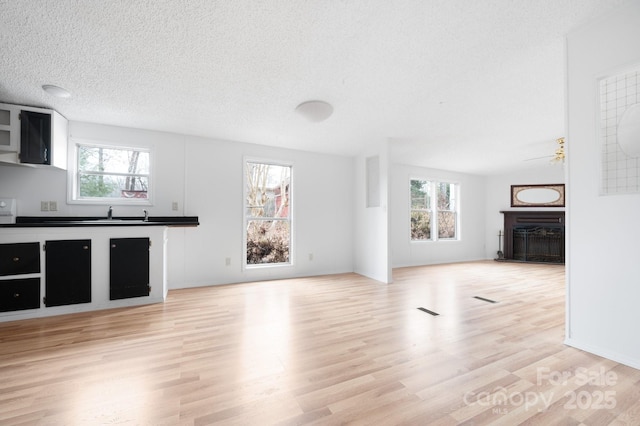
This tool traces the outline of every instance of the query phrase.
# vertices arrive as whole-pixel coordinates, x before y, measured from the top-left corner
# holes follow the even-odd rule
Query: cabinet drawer
[[[37,242],[30,243],[0,244],[0,276],[36,273],[40,273],[40,244]]]
[[[35,309],[40,308],[40,278],[28,278],[26,279],[0,280],[0,312],[4,312],[29,309]]]

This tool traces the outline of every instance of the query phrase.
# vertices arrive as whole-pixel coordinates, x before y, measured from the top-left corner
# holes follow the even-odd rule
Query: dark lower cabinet
[[[150,238],[116,238],[110,240],[110,299],[112,300],[146,296],[150,295],[149,274],[149,262]]]
[[[84,240],[67,240],[45,241],[45,306],[50,307],[91,302],[91,239]]]
[[[41,279],[39,277],[33,278],[22,278],[12,277],[9,279],[0,280],[0,312],[5,312],[40,308]],[[32,243],[18,243],[0,244],[0,276],[17,276],[27,274],[40,273],[41,269],[40,264],[40,242],[34,242]]]
[[[31,309],[36,309],[40,308],[40,278],[28,278],[24,279],[18,279],[4,280],[0,281],[0,312],[4,312]]]
[[[40,245],[37,241],[32,243],[22,243],[0,244],[0,276],[36,273],[40,273]]]

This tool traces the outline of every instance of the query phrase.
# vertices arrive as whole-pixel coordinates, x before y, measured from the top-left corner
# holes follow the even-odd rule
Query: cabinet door
[[[4,312],[29,309],[35,309],[40,308],[40,278],[29,278],[23,279],[4,280],[0,281],[0,312]]]
[[[47,307],[91,302],[91,240],[60,240],[58,241],[46,241],[45,246],[45,303]]]
[[[150,242],[149,238],[119,238],[110,240],[110,300],[147,296],[150,294],[149,278],[149,258]]]
[[[0,104],[0,151],[14,152],[18,152],[19,130],[20,129],[18,116],[19,114],[19,109],[12,105],[4,104]]]
[[[20,156],[21,163],[42,164],[50,165],[51,135],[51,114],[22,110],[20,114],[21,123]]]
[[[40,244],[36,242],[32,243],[0,244],[0,276],[36,273],[40,273]]]

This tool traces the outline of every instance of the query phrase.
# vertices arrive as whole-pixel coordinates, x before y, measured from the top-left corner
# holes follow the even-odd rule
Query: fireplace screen
[[[564,263],[564,244],[563,231],[562,227],[544,226],[517,226],[513,228],[513,259],[522,261],[539,262]]]

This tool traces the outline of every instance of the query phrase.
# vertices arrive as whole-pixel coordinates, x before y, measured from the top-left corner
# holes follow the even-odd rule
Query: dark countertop
[[[104,217],[68,216],[16,216],[16,224],[0,224],[0,227],[7,228],[57,227],[88,227],[123,226],[169,226],[194,227],[199,225],[199,221],[197,216],[149,216],[148,221],[144,221],[142,217],[115,217],[111,220]]]

